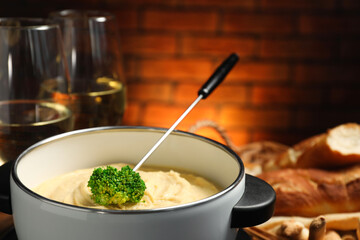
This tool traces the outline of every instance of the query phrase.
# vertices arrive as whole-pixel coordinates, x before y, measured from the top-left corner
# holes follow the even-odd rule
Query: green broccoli
[[[88,187],[90,187],[92,194],[91,198],[97,203],[104,206],[111,205],[115,205],[119,206],[123,204],[128,202],[135,203],[139,202],[144,195],[144,192],[146,188],[145,182],[143,181],[138,173],[134,171],[128,166],[123,167],[119,170],[111,166],[107,166],[105,169],[101,168],[95,168],[88,182]]]

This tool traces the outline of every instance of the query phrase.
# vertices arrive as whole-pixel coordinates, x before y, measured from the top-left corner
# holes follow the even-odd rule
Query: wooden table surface
[[[0,240],[6,232],[13,227],[13,219],[12,215],[10,215],[3,213],[0,212]]]

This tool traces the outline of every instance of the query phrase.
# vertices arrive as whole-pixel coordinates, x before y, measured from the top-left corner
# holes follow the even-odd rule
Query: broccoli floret
[[[111,205],[115,205],[119,206],[125,203],[129,202],[134,203],[138,203],[144,195],[144,192],[146,188],[145,182],[143,181],[138,173],[134,171],[128,166],[123,167],[119,170],[111,166],[107,166],[105,169],[101,168],[95,168],[88,182],[88,187],[90,187],[92,195],[91,198],[97,203],[104,206]]]

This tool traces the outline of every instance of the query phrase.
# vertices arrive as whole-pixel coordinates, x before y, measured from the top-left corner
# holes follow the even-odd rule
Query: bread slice
[[[314,136],[299,143],[290,148],[278,157],[273,169],[265,169],[268,170],[272,170],[276,168],[320,168],[325,169],[343,167],[351,165],[356,163],[360,163],[360,125],[355,123],[346,123],[333,128],[322,134]]]

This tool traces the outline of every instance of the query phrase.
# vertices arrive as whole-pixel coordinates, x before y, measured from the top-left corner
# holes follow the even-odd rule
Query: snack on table
[[[258,229],[272,235],[279,239],[302,240],[314,239],[319,240],[323,240],[360,239],[360,213],[351,213],[343,214],[328,214],[312,218],[298,217],[295,216],[291,217],[282,217],[284,216],[275,217],[264,223],[256,227]],[[247,232],[252,233],[251,228],[245,229]]]
[[[282,169],[263,173],[257,176],[269,183],[275,190],[277,197],[275,211],[275,215],[292,216],[304,216],[311,217],[323,214],[334,213],[340,213],[360,211],[360,164],[356,166],[341,170],[335,171],[316,169]]]
[[[275,211],[275,215],[316,217],[321,214],[351,212],[360,211],[360,125],[353,123],[347,123],[331,129],[326,133],[309,138],[290,148],[283,147],[283,152],[276,151],[280,148],[274,143],[270,144],[253,143],[243,147],[246,151],[239,152],[240,157],[244,160],[245,166],[250,166],[251,168],[249,172],[266,181],[276,190],[277,197]],[[280,162],[279,159],[290,152],[295,150],[299,153],[296,161]],[[329,162],[330,166],[338,168],[320,168],[321,165],[325,165]],[[299,166],[311,165],[312,163],[313,167],[301,167]]]
[[[275,208],[275,216],[262,225],[249,229],[248,233],[264,232],[273,239],[316,240],[338,240],[349,239],[360,240],[360,125],[355,123],[346,123],[330,129],[325,133],[311,137],[291,147],[285,148],[283,152],[270,151],[261,149],[262,143],[254,143],[241,147],[247,151],[240,151],[239,155],[243,159],[245,166],[251,168],[247,172],[265,180],[273,187],[276,192],[277,198]],[[276,146],[275,142],[272,146]]]
[[[247,173],[254,175],[260,174],[263,170],[271,167],[276,162],[274,160],[281,154],[290,148],[288,146],[276,142],[266,141],[262,142],[255,142],[244,145],[236,148],[235,150],[244,162]]]
[[[326,169],[331,168],[335,168],[352,165],[353,164],[360,163],[360,125],[353,123],[346,123],[329,130],[325,133],[309,138],[290,148],[282,154],[280,154],[273,167],[276,168],[321,168]]]

